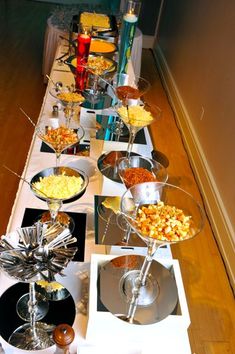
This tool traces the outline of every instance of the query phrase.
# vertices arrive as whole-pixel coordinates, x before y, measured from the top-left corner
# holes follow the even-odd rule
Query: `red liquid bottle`
[[[77,45],[77,60],[76,81],[76,87],[77,91],[83,91],[85,87],[87,75],[86,69],[84,67],[86,64],[88,59],[91,40],[91,37],[87,30],[86,32],[88,33],[80,33],[78,34]]]

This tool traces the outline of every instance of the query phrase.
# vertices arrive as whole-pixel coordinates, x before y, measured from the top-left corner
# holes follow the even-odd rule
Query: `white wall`
[[[218,205],[222,213],[230,235],[230,240],[226,240],[226,235],[219,235],[222,250],[226,258],[226,247],[225,243],[229,244],[231,254],[234,258],[234,246],[235,238],[234,234],[235,216],[235,0],[219,0],[215,1],[207,0],[165,0],[158,36],[158,41],[154,49],[162,66],[161,71],[172,81],[168,86],[169,91],[172,84],[176,93],[177,98],[181,103],[189,127],[196,143],[205,167],[207,171],[201,172],[207,174],[217,199]]]

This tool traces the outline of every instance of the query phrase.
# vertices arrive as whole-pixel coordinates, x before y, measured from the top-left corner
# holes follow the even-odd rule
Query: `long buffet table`
[[[94,128],[88,124],[89,120],[87,110],[81,109],[81,123],[85,126],[86,134],[84,139],[90,140],[90,157],[82,157],[62,154],[60,164],[76,167],[88,173],[89,177],[89,184],[85,194],[75,202],[63,205],[62,210],[70,212],[83,213],[87,214],[84,262],[71,262],[65,271],[66,277],[57,276],[57,280],[63,284],[72,294],[76,307],[76,315],[73,327],[77,336],[70,349],[71,353],[101,353],[148,354],[152,353],[167,354],[171,353],[186,354],[191,353],[187,332],[187,328],[190,323],[186,303],[181,303],[181,310],[186,312],[187,325],[181,328],[173,321],[169,321],[169,331],[167,329],[167,319],[154,328],[155,334],[151,343],[147,344],[146,340],[141,340],[140,325],[137,333],[136,340],[123,341],[112,333],[112,328],[107,328],[104,323],[91,320],[92,313],[80,309],[84,304],[80,302],[85,290],[88,294],[92,254],[97,254],[102,258],[110,249],[104,246],[95,244],[94,235],[94,195],[121,195],[126,189],[120,184],[109,180],[101,174],[97,168],[97,159],[103,152],[113,150],[126,150],[127,143],[116,142],[106,142],[93,138]],[[8,226],[7,232],[11,232],[21,226],[26,208],[46,209],[45,203],[34,196],[27,184],[20,181],[18,190]],[[55,155],[52,153],[40,152],[41,140],[34,134],[22,176],[28,180],[43,168],[55,166]],[[54,81],[61,81],[68,84],[73,82],[73,77],[68,68],[59,66],[55,61],[50,75]],[[52,106],[56,100],[49,94],[50,83],[47,88],[38,120],[43,120],[52,115]],[[134,151],[146,156],[151,156],[152,144],[147,128],[145,134],[147,145],[134,144]],[[8,288],[16,282],[0,272],[0,295]],[[170,251],[158,251],[157,258],[160,263],[164,264],[173,262]],[[15,354],[22,352],[11,346],[1,338],[1,342],[7,353]],[[112,248],[111,253],[123,254],[143,251]],[[66,44],[62,41],[57,49],[56,58],[62,53]],[[92,340],[92,331],[99,331],[100,340]],[[178,291],[185,297],[181,281],[178,285]],[[39,353],[54,353],[55,346]],[[86,332],[89,324],[89,341],[86,337]],[[151,326],[147,325],[144,330],[151,330]],[[93,299],[90,297],[90,312]],[[102,333],[102,324],[106,330]],[[133,73],[131,65],[129,73]],[[137,325],[124,324],[132,327]],[[105,114],[111,109],[106,109]],[[64,114],[61,110],[59,114]],[[91,116],[96,114],[91,112]]]

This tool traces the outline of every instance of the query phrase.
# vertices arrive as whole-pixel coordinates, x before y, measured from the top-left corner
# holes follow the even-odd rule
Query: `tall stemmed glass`
[[[60,87],[56,86],[57,87],[52,87],[49,92],[64,108],[64,113],[66,121],[66,127],[70,128],[71,121],[74,116],[75,111],[84,101],[85,100],[83,96],[79,93],[75,91],[75,86],[73,83],[72,85],[68,85]]]
[[[120,177],[123,183],[127,189],[137,184],[147,182],[151,182],[155,181],[164,183],[167,181],[168,177],[167,171],[165,167],[155,160],[146,157],[140,156],[131,156],[129,157],[124,157],[117,160],[117,170]],[[129,236],[130,238],[131,229],[130,224],[126,231],[123,241],[128,244]]]
[[[151,86],[149,82],[145,79],[141,77],[136,77],[132,75],[122,73],[118,73],[114,75],[112,82],[112,88],[117,99],[114,100],[114,104],[118,103],[119,105],[128,106],[133,104],[137,104],[143,96],[149,90]],[[123,123],[120,119],[109,128],[115,134],[121,136],[125,134],[123,130]]]
[[[131,156],[130,158],[124,157],[117,160],[117,171],[123,183],[127,189],[139,183],[154,181],[163,182],[167,182],[168,176],[166,168],[158,162],[149,158],[141,156]],[[128,244],[131,232],[131,228],[129,224],[124,217],[120,212],[120,205],[121,197],[107,197],[97,206],[97,212],[100,218],[106,223],[101,243],[105,243],[105,239],[108,233],[109,225],[113,224],[118,225],[121,230],[124,231],[124,235],[121,240],[118,244],[123,246]]]
[[[51,148],[55,152],[56,156],[56,166],[59,166],[60,157],[62,152],[67,149],[78,144],[80,140],[84,137],[85,133],[84,129],[81,125],[77,125],[76,129],[66,127],[59,119],[55,118],[39,122],[36,127],[35,131],[38,137]]]
[[[135,138],[138,131],[154,122],[154,120],[160,117],[162,112],[161,112],[160,108],[154,105],[150,106],[146,104],[144,105],[136,104],[138,105],[124,106],[117,106],[117,112],[122,120],[128,128],[129,132],[129,139],[128,143],[126,156],[130,158]]]
[[[159,290],[154,281],[148,275],[149,270],[155,253],[157,248],[165,244],[171,244],[189,239],[195,236],[202,230],[204,218],[204,214],[200,206],[192,196],[181,188],[169,184],[157,182],[148,182],[135,185],[126,191],[122,197],[121,204],[121,211],[127,220],[131,227],[147,245],[147,254],[140,270],[132,270],[124,274],[120,282],[120,289],[121,295],[125,297],[126,301],[130,303],[128,314],[121,318],[133,324],[137,306],[148,306],[156,299]]]
[[[86,190],[89,180],[87,176],[83,171],[64,166],[58,167],[53,167],[45,169],[36,174],[30,181],[31,189],[35,196],[40,199],[47,202],[47,203],[51,218],[51,223],[54,224],[57,222],[61,223],[63,225],[64,223],[57,218],[59,211],[64,203],[70,203],[82,197]],[[66,217],[65,220],[70,220],[64,225],[71,223],[71,218],[65,213],[64,213]]]

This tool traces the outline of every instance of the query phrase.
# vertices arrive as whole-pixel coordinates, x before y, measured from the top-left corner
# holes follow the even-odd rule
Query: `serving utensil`
[[[44,197],[48,198],[46,199],[50,198],[49,196],[44,193],[44,192],[39,190],[32,184],[24,178],[18,174],[14,171],[10,169],[10,168],[5,165],[3,165],[3,167],[13,174],[17,176],[20,179],[26,183],[33,189],[37,192],[38,192],[44,195]]]

